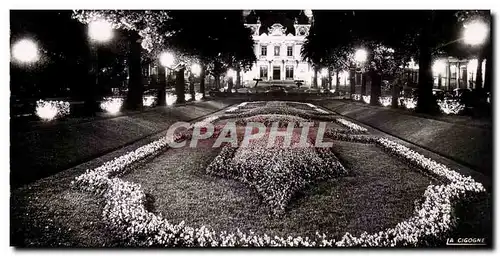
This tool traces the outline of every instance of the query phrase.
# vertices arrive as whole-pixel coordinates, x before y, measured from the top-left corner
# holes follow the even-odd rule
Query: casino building
[[[312,13],[309,9],[300,13],[299,17],[292,20],[286,18],[278,19],[271,17],[263,21],[256,15],[254,11],[244,13],[246,24],[244,24],[252,30],[253,36],[255,53],[257,60],[250,71],[244,72],[242,75],[243,86],[249,86],[255,84],[254,79],[263,79],[258,85],[295,85],[295,80],[303,80],[303,87],[310,87],[313,81],[314,73],[312,66],[308,63],[302,60],[301,49],[312,23]]]

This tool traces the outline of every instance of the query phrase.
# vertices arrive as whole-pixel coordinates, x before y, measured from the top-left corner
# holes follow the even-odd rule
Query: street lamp
[[[357,63],[362,63],[366,61],[368,54],[366,50],[362,49],[358,49],[355,53],[354,58]]]
[[[464,25],[463,36],[464,42],[467,44],[472,45],[476,45],[483,44],[485,41],[488,35],[489,31],[487,24],[481,21],[472,21],[472,22]]]
[[[194,62],[191,66],[191,71],[193,75],[198,76],[201,74],[201,68],[199,64],[195,63]]]
[[[161,65],[167,68],[171,68],[173,66],[175,62],[175,58],[173,54],[169,52],[164,52],[160,54],[159,59]]]
[[[39,58],[39,51],[38,47],[36,43],[30,39],[21,39],[21,40],[15,43],[12,48],[12,57],[17,61],[21,63],[31,63],[36,62]]]
[[[91,22],[90,22],[88,26],[88,33],[90,38],[94,41],[102,43],[109,41],[113,36],[113,32],[112,25],[108,22],[104,20],[96,20]]]
[[[87,31],[90,41],[89,45],[90,49],[91,60],[90,65],[90,73],[93,77],[92,78],[93,81],[88,91],[87,99],[85,101],[86,108],[88,109],[89,113],[94,113],[99,106],[97,104],[97,88],[99,84],[99,73],[98,56],[98,52],[97,47],[95,43],[104,43],[110,40],[113,36],[113,32],[112,25],[108,22],[102,19],[91,21],[88,25],[88,31]]]

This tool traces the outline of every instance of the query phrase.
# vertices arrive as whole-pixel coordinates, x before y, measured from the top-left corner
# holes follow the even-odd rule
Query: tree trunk
[[[195,82],[194,78],[195,79],[193,74],[191,74],[189,78],[189,92],[190,90],[191,100],[194,101],[195,101]]]
[[[142,109],[143,105],[143,87],[141,61],[141,51],[142,49],[140,36],[135,32],[130,32],[128,36],[130,48],[128,59],[129,71],[129,78],[128,91],[126,99],[124,104],[126,109],[131,110],[137,110]]]
[[[214,75],[214,79],[215,87],[218,89],[220,89],[220,76],[216,75]]]
[[[84,91],[84,114],[88,116],[93,116],[99,109],[97,89],[98,87],[98,56],[97,49],[96,45],[89,41],[90,57],[88,65],[89,70],[87,78],[88,80],[88,89]]]
[[[236,70],[236,83],[235,88],[237,89],[241,87],[241,68],[238,66]]]
[[[419,39],[419,72],[418,91],[418,95],[416,111],[421,113],[425,113],[434,114],[439,112],[436,101],[432,93],[433,84],[432,65],[431,51],[429,43],[431,30],[432,26],[432,21],[430,16],[429,19],[425,24]]]
[[[392,92],[392,96],[391,107],[394,108],[398,108],[398,104],[400,89],[400,84],[399,86],[400,80],[398,79],[393,83]]]
[[[166,88],[167,84],[166,79],[166,69],[164,66],[160,65],[158,67],[158,82],[157,99],[158,103],[156,104],[159,106],[166,106]]]
[[[367,77],[366,72],[363,72],[362,75],[361,91],[361,95],[366,95],[366,79]]]
[[[338,69],[337,68],[336,75],[336,90],[335,88],[336,93],[340,95],[340,82],[339,73],[340,73]]]
[[[381,95],[381,87],[382,77],[380,73],[376,70],[372,70],[370,73],[371,82],[370,99],[370,105],[374,105],[375,106],[379,105],[379,98]]]
[[[331,91],[332,89],[332,72],[331,68],[328,68],[328,90]]]
[[[355,88],[355,69],[352,68],[348,71],[350,72],[349,76],[350,82],[350,90],[351,98],[353,97],[352,95],[356,93]]]
[[[202,99],[205,99],[205,81],[206,71],[206,67],[203,63],[201,67],[200,80],[200,90],[202,94]]]
[[[175,89],[177,98],[176,103],[184,103],[185,101],[185,81],[184,79],[185,67],[181,67],[177,72],[176,76],[176,80]]]
[[[314,75],[313,80],[314,78],[313,83],[313,88],[318,88],[317,80],[318,76],[318,70],[315,66],[314,69]]]
[[[483,76],[482,63],[484,60],[484,56],[482,53],[479,55],[477,68],[476,73],[476,86],[475,88],[478,93],[482,96],[483,88]]]
[[[228,88],[227,93],[231,94],[232,93],[233,85],[233,78],[231,77],[229,77],[228,82]]]

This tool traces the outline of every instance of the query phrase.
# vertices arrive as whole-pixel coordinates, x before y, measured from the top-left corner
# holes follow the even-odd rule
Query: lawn
[[[485,230],[491,222],[491,205],[490,198],[481,184],[454,171],[389,139],[371,135],[367,129],[332,113],[321,113],[316,106],[298,103],[260,102],[235,105],[231,110],[207,117],[185,133],[176,134],[177,141],[188,137],[193,128],[210,121],[218,127],[230,121],[237,121],[238,147],[211,147],[216,138],[207,139],[197,147],[168,148],[168,144],[173,138],[160,135],[117,151],[75,169],[63,172],[14,191],[11,200],[11,244],[22,246],[82,246],[86,247],[141,246],[366,246],[442,246],[447,237],[471,234],[491,238],[491,230]],[[304,148],[282,147],[283,139],[269,148],[265,148],[266,136],[253,141],[244,148],[241,143],[245,123],[260,120],[269,125],[272,121],[288,122],[317,121],[316,117],[328,121],[325,141],[334,143],[330,148],[308,147]],[[300,132],[295,129],[291,141],[297,143]],[[314,141],[309,137],[308,146]]]

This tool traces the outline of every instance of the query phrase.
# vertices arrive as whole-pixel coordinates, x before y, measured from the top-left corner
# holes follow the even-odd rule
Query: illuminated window
[[[286,66],[286,79],[293,79],[294,75],[294,71],[293,66]]]
[[[274,49],[274,56],[280,56],[280,46],[275,46]]]
[[[267,46],[261,46],[261,56],[267,56]]]
[[[293,56],[293,50],[292,46],[287,46],[287,56]]]
[[[268,73],[268,67],[266,66],[260,66],[260,78],[263,79],[267,79]]]

